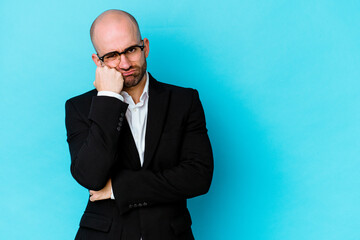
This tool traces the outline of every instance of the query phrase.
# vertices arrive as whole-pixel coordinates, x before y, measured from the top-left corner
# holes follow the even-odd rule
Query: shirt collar
[[[148,96],[149,82],[149,75],[147,71],[146,72],[146,79],[145,79],[146,81],[143,92],[140,98],[140,101],[144,101]]]
[[[148,97],[149,81],[149,75],[147,71],[146,72],[146,77],[145,81],[146,81],[143,91],[143,92],[140,97],[140,102],[138,103],[143,103]],[[130,95],[125,91],[121,91],[120,93],[124,98],[125,102],[130,103],[130,102],[133,103],[133,101]]]

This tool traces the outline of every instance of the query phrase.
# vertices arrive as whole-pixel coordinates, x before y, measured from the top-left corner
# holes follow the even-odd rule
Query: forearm
[[[83,186],[89,189],[98,190],[104,186],[109,178],[110,170],[113,165],[117,152],[117,148],[123,120],[127,108],[126,104],[117,99],[109,97],[94,97],[90,109],[90,114],[86,116],[78,111],[72,102],[66,102],[66,123],[69,147],[71,155],[71,172],[74,178]]]
[[[137,203],[146,202],[148,205],[174,202],[198,196],[207,192],[211,183],[213,171],[213,158],[210,145],[207,136],[198,137],[204,140],[193,145],[195,148],[202,149],[195,154],[190,152],[186,152],[178,165],[174,167],[160,171],[155,171],[147,169],[143,169],[136,171],[127,169],[121,171],[113,177],[113,190],[115,195],[115,199],[121,212],[126,212],[133,203]]]

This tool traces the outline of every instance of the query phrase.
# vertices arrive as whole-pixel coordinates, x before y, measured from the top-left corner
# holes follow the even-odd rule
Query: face
[[[101,56],[114,51],[122,52],[131,46],[144,44],[144,48],[141,52],[139,58],[135,60],[130,60],[123,53],[120,57],[120,63],[116,65],[106,65],[111,68],[114,68],[121,73],[124,79],[124,88],[129,88],[136,87],[145,77],[147,66],[146,58],[147,58],[149,51],[149,41],[145,37],[142,42],[139,38],[136,27],[129,21],[123,21],[117,22],[112,21],[111,23],[100,24],[96,27],[93,40],[99,56]],[[92,57],[97,66],[103,66],[104,62],[101,61],[95,53]]]

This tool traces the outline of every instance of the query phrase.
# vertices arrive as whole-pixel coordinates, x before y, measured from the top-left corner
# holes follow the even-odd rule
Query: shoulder
[[[200,100],[198,92],[196,89],[183,87],[165,83],[161,83],[166,90],[170,92],[170,103],[171,103],[175,104],[177,109],[181,106],[187,109],[191,108],[191,107],[194,103],[195,102],[200,102]]]
[[[97,90],[95,89],[89,91],[79,95],[71,98],[66,101],[65,106],[66,112],[70,112],[73,110],[75,110],[77,112],[81,112],[85,114],[86,114],[90,111],[91,101],[92,103],[92,98],[97,95]]]
[[[194,97],[198,97],[198,93],[196,89],[184,87],[179,86],[162,82],[155,80],[151,75],[150,78],[150,88],[155,90],[157,92],[166,92],[170,93],[171,97],[176,99],[178,98],[183,100],[184,101],[193,99]]]
[[[67,105],[70,102],[74,104],[81,104],[91,103],[92,97],[97,95],[97,90],[95,89],[89,91],[84,93],[71,98],[66,101]]]
[[[177,86],[175,85],[156,81],[152,87],[156,89],[160,89],[162,90],[157,90],[157,94],[167,96],[168,98],[164,97],[163,99],[167,99],[168,108],[168,112],[169,116],[176,116],[176,118],[183,119],[183,117],[188,118],[192,116],[197,119],[204,119],[204,114],[201,102],[199,96],[198,92],[196,89]],[[151,91],[150,93],[150,99],[152,98]]]
[[[198,91],[192,88],[184,87],[183,87],[175,85],[159,82],[159,84],[163,85],[164,88],[174,93],[179,94],[190,95],[195,94],[193,93]]]

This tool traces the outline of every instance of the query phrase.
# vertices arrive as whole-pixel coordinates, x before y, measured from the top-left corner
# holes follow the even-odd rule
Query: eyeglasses
[[[122,52],[115,51],[108,53],[107,53],[101,57],[98,55],[97,55],[99,59],[107,65],[112,66],[116,66],[119,64],[120,64],[121,59],[121,55],[124,54],[126,58],[130,61],[137,61],[140,57],[143,50],[145,46],[144,45],[144,41],[142,45],[143,46],[137,45],[131,46],[127,48]]]

